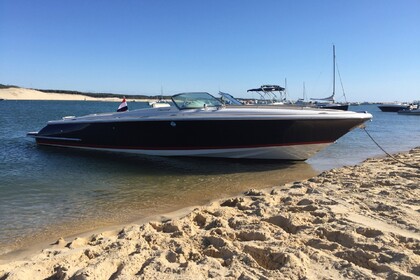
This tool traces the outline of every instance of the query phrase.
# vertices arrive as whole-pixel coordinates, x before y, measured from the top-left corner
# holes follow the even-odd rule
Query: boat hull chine
[[[225,148],[203,149],[178,149],[174,150],[164,149],[156,149],[116,148],[97,147],[89,146],[91,147],[66,144],[57,142],[55,143],[38,140],[38,144],[50,146],[72,148],[77,148],[85,150],[89,150],[113,152],[155,156],[176,157],[209,157],[220,158],[243,159],[257,159],[280,160],[294,160],[299,161],[307,159],[326,147],[332,143],[305,144],[281,146],[259,147],[237,148]]]
[[[401,110],[405,110],[410,108],[409,107],[408,105],[382,105],[377,107],[383,112],[397,112]]]

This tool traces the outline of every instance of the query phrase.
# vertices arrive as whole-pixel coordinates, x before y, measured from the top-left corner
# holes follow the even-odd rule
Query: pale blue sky
[[[337,61],[348,101],[410,101],[420,98],[420,0],[414,0],[295,1],[265,0],[208,0],[94,1],[78,0],[66,1],[0,0],[0,83],[36,88],[157,95],[163,88],[164,95],[187,91],[206,91],[216,95],[219,89],[238,97],[249,97],[245,90],[265,84],[283,84],[286,77],[291,100],[301,97],[305,81],[307,97],[327,97],[332,91],[332,44],[336,46]],[[337,75],[337,98],[343,100],[340,82]]]

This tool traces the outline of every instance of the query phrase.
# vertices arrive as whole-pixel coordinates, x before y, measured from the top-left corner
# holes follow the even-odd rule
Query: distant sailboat
[[[303,82],[303,98],[299,98],[294,104],[298,106],[311,106],[312,104],[306,101],[306,93],[305,82]]]
[[[336,103],[334,98],[335,94],[335,75],[336,71],[335,68],[336,66],[335,45],[333,45],[333,88],[332,95],[328,97],[324,98],[311,98],[311,100],[322,101],[328,101],[326,102],[315,103],[317,107],[322,108],[334,109],[343,110],[347,111],[349,105],[346,103]]]

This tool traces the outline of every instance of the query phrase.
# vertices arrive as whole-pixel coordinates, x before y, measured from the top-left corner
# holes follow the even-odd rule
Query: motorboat
[[[413,101],[415,102],[411,103],[409,107],[405,109],[400,110],[399,109],[398,114],[409,115],[420,115],[420,101]]]
[[[157,100],[159,101],[155,101],[149,102],[149,106],[154,108],[169,107],[170,107],[170,105],[167,101],[163,100]]]
[[[170,107],[145,108],[130,111],[88,115],[79,117],[65,117],[61,120],[49,121],[46,126],[37,132],[29,132],[28,136],[34,137],[39,145],[142,154],[158,156],[183,156],[262,159],[295,160],[305,160],[364,122],[371,119],[372,115],[366,112],[362,113],[304,108],[285,108],[274,106],[226,106],[218,99],[206,92],[195,92],[193,93],[181,93],[171,97],[172,102]]]
[[[282,87],[278,85],[263,85],[258,88],[255,88],[247,90],[247,92],[256,92],[260,95],[261,99],[259,101],[260,103],[270,105],[283,105],[287,103],[286,97],[285,88]],[[276,92],[278,92],[279,97],[276,96]]]
[[[401,110],[411,109],[409,104],[393,103],[391,104],[386,104],[378,105],[378,108],[383,112],[397,112]]]
[[[403,109],[405,110],[400,110],[399,109],[398,114],[409,115],[420,115],[420,109]]]
[[[326,109],[331,109],[347,111],[349,106],[349,104],[345,103],[315,103],[315,105],[317,108]]]

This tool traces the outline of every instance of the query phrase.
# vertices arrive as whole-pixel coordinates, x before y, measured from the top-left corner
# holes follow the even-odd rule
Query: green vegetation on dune
[[[8,85],[0,84],[0,89],[15,88],[20,88],[18,86],[12,85]]]
[[[110,98],[114,97],[119,98],[123,98],[124,96],[128,99],[149,99],[156,98],[155,96],[139,95],[126,95],[122,94],[106,93],[100,93],[82,92],[69,90],[65,90],[45,89],[36,89],[36,90],[47,93],[71,94],[76,95],[83,95],[91,97],[100,98]]]
[[[47,93],[69,94],[78,95],[82,95],[97,98],[121,98],[125,97],[127,99],[153,99],[162,98],[162,96],[138,95],[129,95],[110,93],[99,93],[83,92],[71,90],[67,90],[47,89],[37,89],[33,88],[33,90],[35,90]],[[0,84],[0,89],[14,88],[18,88],[20,87],[14,85],[10,85]],[[171,98],[168,96],[163,96],[163,98]]]

